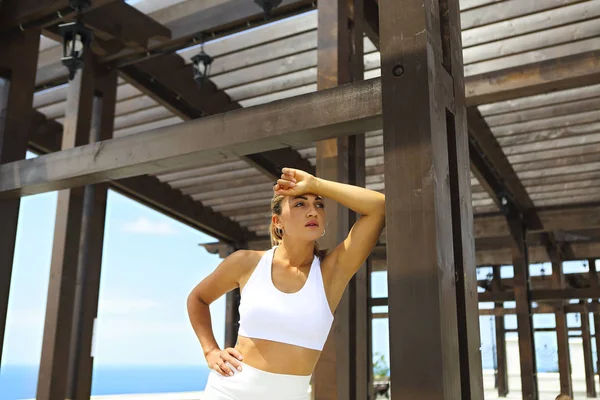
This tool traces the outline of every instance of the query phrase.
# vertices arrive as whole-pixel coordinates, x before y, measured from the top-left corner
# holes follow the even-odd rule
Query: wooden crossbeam
[[[55,0],[51,1],[43,0],[4,0],[0,5],[0,31],[6,31],[12,29],[25,29],[40,28],[57,23],[66,17],[75,13],[69,4],[69,0]],[[94,9],[119,0],[95,0],[91,2],[91,7],[83,12],[88,12]]]
[[[122,74],[127,81],[185,120],[189,120],[242,108],[239,104],[231,99],[223,90],[218,89],[212,81],[206,80],[200,88],[192,81],[193,69],[192,64],[186,64],[184,59],[176,54],[153,59],[134,65],[127,66],[122,69]],[[288,148],[283,148],[267,152],[247,155],[241,158],[258,169],[274,182],[280,177],[282,168],[286,166],[303,170],[315,174],[314,167],[295,150]]]
[[[153,176],[147,175],[142,175],[123,179],[110,181],[110,188],[128,197],[193,228],[198,229],[225,242],[229,243],[254,238],[255,235],[232,220],[220,214],[202,206],[201,202],[194,201],[188,196],[183,195],[180,191],[171,188],[167,183],[163,183]],[[33,126],[34,132],[31,137],[30,146],[37,152],[43,154],[59,151],[63,126],[55,121],[47,121],[43,115],[34,111],[32,118],[36,123],[37,129]],[[44,129],[40,134],[39,129]]]
[[[218,160],[236,159],[240,156],[297,145],[310,143],[320,140],[374,130],[381,128],[381,84],[378,78],[258,106],[232,111],[146,132],[70,149],[32,159],[0,166],[0,190],[2,198],[15,197],[135,176],[149,173],[154,174],[211,163]]]

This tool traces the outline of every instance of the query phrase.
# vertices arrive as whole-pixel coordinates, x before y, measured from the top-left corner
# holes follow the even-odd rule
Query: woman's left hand
[[[289,168],[283,168],[281,177],[274,187],[274,192],[279,195],[290,196],[299,196],[308,193],[314,193],[314,187],[316,179],[314,176],[302,170]]]

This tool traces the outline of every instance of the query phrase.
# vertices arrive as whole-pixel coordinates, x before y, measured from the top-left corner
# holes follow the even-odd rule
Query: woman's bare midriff
[[[242,336],[238,336],[238,340],[235,347],[243,356],[243,362],[254,368],[273,373],[306,376],[312,374],[320,355],[320,351],[283,343],[260,339],[249,338]]]

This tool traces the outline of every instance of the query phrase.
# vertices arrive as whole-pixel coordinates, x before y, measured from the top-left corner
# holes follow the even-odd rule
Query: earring
[[[325,236],[326,230],[325,228],[324,231],[322,235],[321,236],[321,237]]]
[[[280,228],[277,228],[278,230],[279,235],[283,237],[284,233],[284,229]]]

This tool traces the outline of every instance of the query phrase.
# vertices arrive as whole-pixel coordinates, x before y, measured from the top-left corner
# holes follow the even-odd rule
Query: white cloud
[[[135,220],[126,222],[122,225],[123,231],[131,233],[149,234],[160,235],[172,235],[177,233],[177,230],[168,222],[160,222],[152,221],[145,217],[140,217]]]

